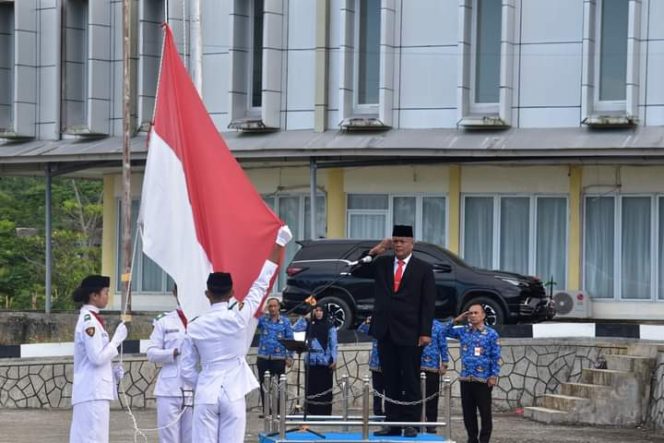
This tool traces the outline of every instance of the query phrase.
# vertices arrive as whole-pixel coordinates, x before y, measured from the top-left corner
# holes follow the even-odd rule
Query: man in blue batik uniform
[[[268,312],[259,319],[257,328],[260,332],[257,359],[257,367],[259,374],[259,381],[262,387],[265,372],[270,371],[271,376],[279,376],[285,373],[285,368],[291,366],[292,362],[292,355],[279,340],[284,339],[293,340],[293,331],[289,319],[284,315],[280,315],[280,303],[277,298],[271,297],[266,302]],[[259,391],[263,402],[263,388]]]
[[[369,363],[369,367],[372,377],[372,387],[374,391],[383,394],[385,389],[383,376],[378,353],[378,341],[373,337]],[[384,415],[382,398],[379,395],[373,394],[373,415],[380,416]],[[370,331],[371,315],[357,329],[358,332],[368,335],[371,335]]]
[[[459,375],[464,422],[468,435],[468,443],[489,443],[492,429],[491,404],[491,395],[492,389],[496,384],[500,369],[500,346],[498,341],[499,337],[496,331],[484,324],[485,314],[483,307],[479,304],[473,304],[468,310],[444,325],[445,336],[459,340],[462,365],[462,371]],[[477,412],[478,408],[481,416],[481,430],[478,436]],[[468,320],[468,324],[460,326],[453,325],[464,320]]]
[[[421,364],[420,369],[426,374],[426,398],[430,397],[435,393],[439,391],[440,380],[440,376],[445,374],[447,370],[448,354],[447,341],[443,324],[435,319],[432,326],[432,340],[430,344],[425,347],[422,353]],[[436,396],[427,401],[426,408],[426,422],[437,422],[438,404],[439,397]],[[428,427],[427,432],[432,433],[436,432],[436,427]]]

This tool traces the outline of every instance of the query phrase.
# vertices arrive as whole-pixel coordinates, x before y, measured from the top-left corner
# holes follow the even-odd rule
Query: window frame
[[[14,91],[16,87],[16,56],[15,52],[16,42],[16,4],[12,1],[2,3],[11,11],[11,15],[6,17],[8,26],[7,33],[7,40],[9,50],[1,55],[6,58],[7,68],[1,69],[7,71],[7,103],[0,103],[7,108],[7,126],[3,129],[7,132],[11,132],[15,126]]]
[[[382,238],[391,236],[394,219],[394,198],[415,198],[416,206],[414,233],[416,241],[422,241],[423,235],[423,198],[440,198],[444,199],[444,213],[443,217],[444,229],[444,244],[438,245],[446,248],[449,243],[449,199],[447,193],[386,193],[364,192],[351,192],[346,194],[346,236],[350,239],[351,225],[351,215],[383,215],[385,218],[385,231]],[[386,209],[349,209],[348,200],[350,195],[386,195],[388,198],[388,205]]]
[[[490,103],[477,102],[476,96],[477,90],[476,84],[477,78],[477,56],[479,8],[479,4],[481,0],[472,0],[471,32],[470,39],[470,94],[469,107],[470,115],[483,115],[498,114],[500,110],[500,96],[501,76],[500,71],[504,62],[502,54],[500,56],[500,62],[497,89],[498,89],[498,101]],[[501,37],[503,32],[502,7],[501,5],[501,16],[498,18],[501,23]]]
[[[593,106],[595,111],[602,112],[612,112],[617,113],[625,111],[627,104],[627,89],[628,83],[627,79],[630,61],[629,51],[629,47],[626,48],[625,59],[625,100],[600,100],[601,78],[601,58],[602,30],[603,24],[602,17],[602,13],[605,0],[597,0],[595,11],[595,35],[593,36],[595,40],[595,56],[593,61],[594,67],[594,75]],[[628,42],[630,33],[630,22],[632,18],[630,14],[629,0],[625,0],[628,14],[625,41]]]
[[[256,48],[254,39],[254,35],[256,26],[255,13],[256,1],[263,1],[263,16],[262,23],[263,29],[261,34],[264,42],[265,24],[265,0],[251,0],[249,7],[249,23],[247,27],[247,37],[248,47],[251,48],[248,52],[247,63],[247,71],[248,75],[247,86],[247,99],[246,108],[248,117],[261,117],[262,113],[263,101],[262,93],[263,89],[263,62],[264,54],[261,54],[261,64],[260,68],[261,80],[261,106],[253,106],[254,84],[253,85],[254,76],[254,64]],[[261,43],[260,50],[263,51],[263,43]]]
[[[614,221],[613,238],[614,242],[613,261],[614,272],[613,297],[596,298],[597,302],[627,302],[646,303],[657,302],[664,303],[664,298],[659,298],[660,282],[660,275],[664,270],[659,270],[659,244],[660,236],[664,235],[659,228],[659,213],[664,193],[650,193],[644,192],[626,193],[612,192],[610,193],[584,193],[583,198],[583,230],[581,280],[581,285],[586,291],[586,254],[585,241],[587,229],[587,200],[591,198],[606,197],[612,197],[614,206]],[[623,298],[622,283],[623,277],[622,273],[623,219],[623,199],[632,197],[645,197],[650,198],[650,298]]]
[[[569,264],[567,258],[569,247],[569,217],[570,211],[568,195],[559,193],[546,194],[540,193],[527,193],[518,192],[514,193],[461,193],[461,201],[460,246],[461,258],[465,260],[466,201],[468,197],[492,198],[493,210],[492,218],[493,222],[491,262],[491,269],[501,269],[500,257],[501,249],[501,215],[502,209],[501,204],[502,198],[529,198],[529,212],[528,219],[529,223],[528,244],[528,266],[527,275],[537,276],[537,253],[538,249],[537,228],[538,219],[537,215],[539,200],[545,198],[565,198],[566,206],[565,244],[563,253],[564,261],[564,283],[558,285],[558,289],[564,289],[567,285],[567,281],[569,277]],[[540,276],[545,283],[550,276]]]
[[[169,276],[161,267],[161,284],[162,290],[154,291],[148,291],[143,289],[143,257],[145,256],[142,249],[142,241],[139,230],[135,229],[134,235],[140,237],[132,239],[132,282],[131,291],[135,294],[160,296],[170,294],[171,290],[168,287],[168,282]],[[116,206],[115,213],[117,217],[117,222],[115,223],[116,235],[116,254],[115,267],[116,271],[115,292],[117,294],[121,293],[122,288],[120,279],[123,272],[122,265],[122,219],[121,215],[122,207],[122,199],[116,198]],[[140,199],[132,198],[132,218],[138,217],[138,209],[140,206]],[[137,208],[133,208],[135,204]]]
[[[359,83],[360,53],[359,48],[360,44],[360,28],[361,24],[360,19],[360,11],[362,0],[355,0],[355,14],[353,26],[354,30],[353,45],[355,49],[353,56],[353,115],[378,115],[380,108],[380,79],[381,61],[380,46],[381,42],[380,33],[382,25],[382,19],[380,16],[380,12],[382,5],[379,8],[379,16],[378,20],[379,26],[379,37],[378,52],[379,56],[378,63],[378,67],[379,75],[377,79],[378,93],[377,102],[374,104],[359,104]]]

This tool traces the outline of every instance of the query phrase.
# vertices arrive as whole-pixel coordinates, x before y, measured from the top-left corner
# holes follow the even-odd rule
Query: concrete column
[[[328,89],[329,67],[328,47],[329,37],[329,0],[316,0],[316,35],[315,68],[316,72],[315,79],[315,99],[314,132],[323,132],[327,129],[328,106]]]
[[[346,200],[344,190],[344,172],[342,168],[327,169],[327,238],[346,238]]]
[[[448,204],[448,231],[447,248],[452,252],[459,254],[460,252],[460,224],[461,216],[460,205],[461,183],[461,165],[451,165],[449,168],[449,181]]]
[[[582,201],[582,194],[583,190],[582,183],[582,166],[575,165],[569,167],[569,222],[567,267],[568,271],[567,283],[566,288],[571,289],[581,289],[581,259],[582,241],[581,228]]]

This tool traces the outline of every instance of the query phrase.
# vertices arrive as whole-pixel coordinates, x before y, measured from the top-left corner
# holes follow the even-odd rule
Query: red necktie
[[[398,263],[394,278],[394,293],[398,292],[402,278],[403,272],[404,261],[402,260],[398,260]]]
[[[186,317],[184,313],[181,309],[177,309],[176,311],[184,327],[186,331],[187,327],[188,322]]]
[[[105,329],[105,321],[103,317],[99,314],[93,311],[90,311],[96,318],[104,329]]]

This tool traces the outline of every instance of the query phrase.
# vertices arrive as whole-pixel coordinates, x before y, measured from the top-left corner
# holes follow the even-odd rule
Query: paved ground
[[[495,417],[493,443],[526,443],[535,442],[558,443],[581,442],[599,443],[616,442],[642,443],[651,442],[664,442],[664,432],[657,432],[638,429],[625,429],[605,427],[586,427],[542,425],[514,415],[500,414]],[[2,409],[0,413],[0,443],[37,442],[66,442],[68,438],[71,410],[14,410]],[[130,418],[125,411],[115,410],[111,414],[111,442],[134,442],[133,426]],[[259,419],[256,412],[250,412],[246,442],[257,442],[257,432],[262,432],[263,421]],[[156,416],[154,410],[141,410],[135,412],[140,427],[150,428],[155,426]],[[460,417],[453,417],[453,436],[458,443],[465,442],[465,434]],[[156,432],[146,432],[149,442],[157,442]],[[139,437],[138,442],[145,441]]]

